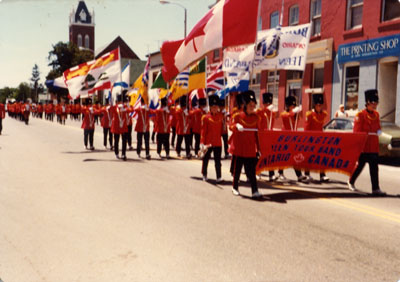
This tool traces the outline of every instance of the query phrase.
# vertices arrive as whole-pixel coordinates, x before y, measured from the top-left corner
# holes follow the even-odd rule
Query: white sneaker
[[[278,178],[279,180],[284,181],[288,179],[282,174],[280,174]]]
[[[350,181],[347,181],[347,184],[350,191],[357,191],[357,190],[354,184],[351,184]]]
[[[271,181],[272,182],[277,180],[278,178],[278,177],[274,175],[269,177],[269,181]]]
[[[378,196],[385,196],[386,194],[386,192],[384,192],[379,189],[377,190],[373,190],[372,194]]]
[[[309,178],[305,176],[302,176],[298,177],[298,182],[305,183],[309,183],[308,179]]]
[[[216,183],[220,183],[224,181],[223,180],[221,176],[220,178],[218,178],[216,179]]]
[[[208,180],[207,176],[203,175],[202,177],[203,181],[207,181]]]
[[[252,198],[258,198],[262,197],[262,193],[261,195],[258,191],[254,193],[252,193]]]
[[[330,180],[330,178],[326,176],[324,176],[319,180],[322,182],[329,182]]]
[[[233,188],[232,187],[232,191],[233,195],[238,196],[240,195],[239,191]]]
[[[304,177],[306,177],[306,181],[311,182],[314,180],[311,175],[307,176]]]
[[[257,175],[257,179],[260,180],[262,179],[261,174],[259,175]]]

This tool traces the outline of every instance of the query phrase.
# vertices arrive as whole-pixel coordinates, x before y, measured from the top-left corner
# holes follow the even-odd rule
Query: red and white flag
[[[95,60],[81,64],[65,71],[63,74],[65,82],[68,87],[69,95],[75,100],[78,96],[85,97],[98,90],[111,89],[113,84],[121,79],[121,69],[119,49],[118,48],[110,52]]]
[[[208,52],[215,49],[230,46],[253,43],[255,42],[257,33],[257,21],[259,0],[221,0],[211,9],[207,13],[195,26],[184,40],[170,41],[163,43],[161,50],[164,66],[162,72],[163,77],[166,82],[172,79],[190,64],[200,58]]]

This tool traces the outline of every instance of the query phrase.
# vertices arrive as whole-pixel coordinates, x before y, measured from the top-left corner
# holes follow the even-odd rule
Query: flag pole
[[[259,0],[258,3],[258,13],[257,17],[256,32],[256,36],[254,44],[254,51],[253,58],[251,64],[251,68],[249,71],[249,76],[250,74],[249,81],[249,88],[252,83],[252,79],[254,70],[254,62],[256,54],[257,45],[258,39],[258,25],[261,15],[261,8],[262,0]]]

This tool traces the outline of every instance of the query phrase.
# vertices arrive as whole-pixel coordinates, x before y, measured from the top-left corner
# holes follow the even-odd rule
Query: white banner
[[[254,44],[232,47],[224,49],[223,71],[230,73],[234,72],[238,73],[247,71],[255,70],[273,70],[271,69],[299,70],[304,71],[306,64],[306,59],[311,31],[311,24],[304,24],[304,25],[285,27],[278,29],[263,30],[258,32],[258,42],[255,49]]]

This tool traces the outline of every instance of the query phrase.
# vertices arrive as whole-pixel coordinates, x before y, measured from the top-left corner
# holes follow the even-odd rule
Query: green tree
[[[58,42],[57,44],[53,45],[53,49],[49,53],[48,58],[49,64],[47,64],[53,68],[46,77],[47,80],[51,80],[56,78],[62,75],[64,71],[70,68],[80,64],[94,59],[93,54],[90,50],[80,50],[75,44],[71,43]]]
[[[32,76],[30,79],[32,82],[32,87],[33,93],[32,97],[33,96],[35,100],[38,100],[38,90],[39,86],[40,74],[39,68],[37,64],[35,64],[32,70]]]
[[[1,89],[0,90],[0,103],[5,103],[6,99],[8,98],[12,98],[14,93],[16,92],[16,89],[14,88],[5,87]]]
[[[29,84],[25,82],[21,83],[20,83],[16,90],[16,91],[14,94],[14,98],[19,101],[25,101],[29,98],[32,98],[32,93],[31,88]]]

